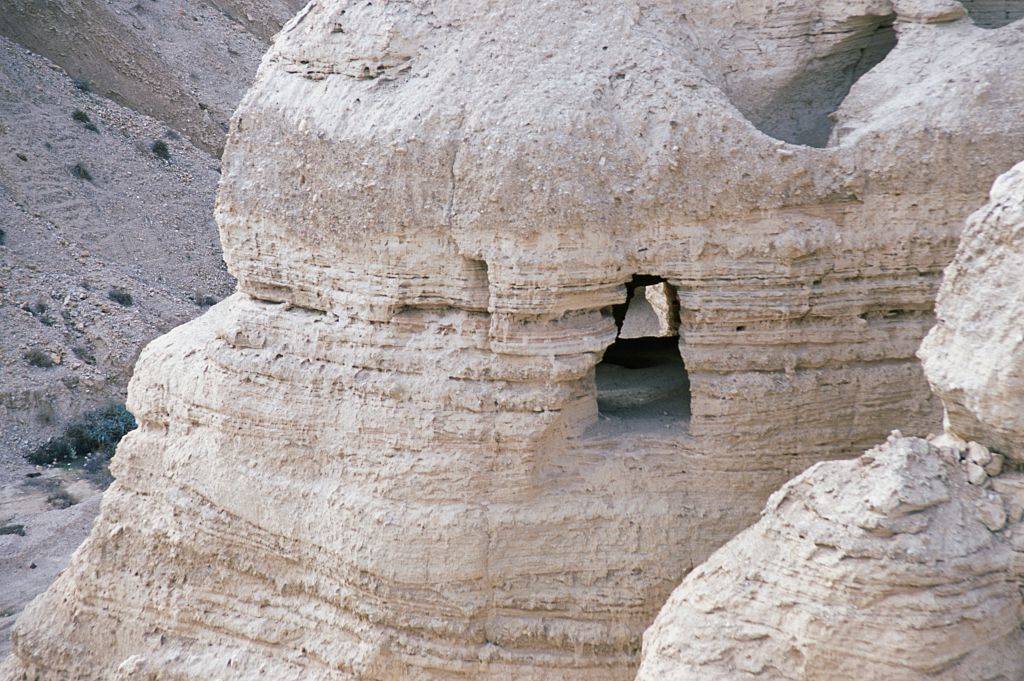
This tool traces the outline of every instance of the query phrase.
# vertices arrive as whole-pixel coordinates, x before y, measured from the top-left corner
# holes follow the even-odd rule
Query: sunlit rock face
[[[5,672],[49,677],[122,678],[630,679],[636,671],[642,633],[679,579],[754,519],[772,490],[816,460],[852,456],[900,422],[909,433],[937,429],[941,411],[928,392],[913,352],[932,321],[932,299],[966,214],[982,202],[991,180],[1024,153],[1022,27],[984,30],[946,10],[903,14],[890,3],[737,3],[729,41],[695,8],[665,2],[314,2],[286,25],[232,122],[216,216],[238,293],[149,346],[139,359],[128,403],[141,425],[114,457],[116,476],[92,535],[56,584],[23,616]],[[880,32],[899,40],[883,61],[854,84],[837,112],[813,123],[818,148],[775,140],[744,116],[761,98],[731,74],[763,69],[764,87],[786,100],[791,69],[830,73],[849,68],[848,47]],[[617,339],[629,290],[665,284],[679,335]],[[786,69],[747,63],[736,41],[776,52]],[[783,129],[804,130],[803,114],[781,117]]]
[[[993,454],[979,445],[941,436],[933,441],[895,436],[853,461],[819,463],[771,496],[760,521],[724,546],[685,578],[645,635],[639,681],[740,681],[757,679],[823,681],[986,681],[1024,678],[1024,608],[1019,583],[1024,574],[1024,474],[994,469],[975,478],[975,456]]]
[[[1024,424],[1024,357],[1020,354],[1024,335],[1024,163],[996,179],[989,203],[970,217],[953,263],[947,268],[937,304],[937,322],[920,349],[928,378],[947,409],[946,432],[926,441],[897,433],[855,461],[819,463],[772,495],[759,522],[729,542],[683,580],[645,635],[639,681],[740,681],[744,679],[993,681],[1024,678],[1024,602],[1019,585],[1024,578]]]
[[[1018,462],[1024,462],[1024,275],[1024,166],[1023,162],[999,178],[991,190],[991,202],[970,217],[955,259],[947,270],[937,303],[937,322],[923,344],[920,352],[929,380],[946,407],[948,428],[962,437],[983,443]]]

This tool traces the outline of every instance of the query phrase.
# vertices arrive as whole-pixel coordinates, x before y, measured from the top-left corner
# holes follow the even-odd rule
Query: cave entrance
[[[679,303],[674,289],[660,277],[637,274],[627,285],[627,298],[623,304],[614,306],[612,311],[618,331],[616,340],[605,352],[603,359],[596,367],[597,400],[600,417],[603,421],[620,422],[623,428],[633,429],[651,427],[687,427],[691,414],[689,378],[679,350]]]

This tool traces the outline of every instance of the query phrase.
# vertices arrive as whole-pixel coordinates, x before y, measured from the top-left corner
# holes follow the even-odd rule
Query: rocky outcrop
[[[1024,283],[1024,167],[1023,162],[998,179],[992,189],[990,203],[970,217],[955,259],[947,270],[938,298],[936,324],[922,345],[920,353],[928,378],[946,408],[948,429],[962,437],[983,442],[1019,463],[1024,461]]]
[[[993,455],[981,445],[941,437],[932,442],[897,436],[854,461],[819,463],[772,495],[760,520],[691,572],[675,591],[644,638],[643,660],[637,681],[702,681],[760,679],[920,681],[926,679],[969,681],[1024,678],[1024,635],[1021,631],[1024,602],[1018,584],[1024,574],[1024,473],[1004,472],[987,484],[987,473],[975,478],[975,458]]]
[[[956,258],[947,270],[939,295],[936,324],[921,347],[926,373],[947,409],[947,433],[927,441],[893,434],[886,443],[853,462],[819,464],[786,485],[770,499],[759,522],[723,547],[682,582],[645,635],[639,681],[778,679],[975,681],[1024,678],[1024,600],[1019,585],[1024,578],[1024,421],[1024,362],[1020,350],[1024,337],[1024,285],[1024,167],[1022,163],[995,181],[989,204],[969,217]]]
[[[1024,153],[1022,26],[983,31],[964,19],[921,23],[933,15],[847,2],[822,24],[816,2],[788,2],[817,39],[795,47],[773,13],[746,12],[722,44],[677,5],[656,2],[454,3],[311,3],[282,30],[233,122],[216,211],[237,294],[150,345],[140,357],[128,401],[141,427],[122,442],[100,518],[70,567],[20,621],[6,674],[124,678],[629,679],[635,672],[641,634],[678,580],[754,518],[770,492],[814,461],[852,455],[899,423],[923,433],[940,418],[913,354],[931,322],[932,298],[967,211],[980,203],[992,179]],[[725,73],[743,65],[729,52],[738,39],[789,52],[794,63],[845,69],[850,56],[824,61],[814,50],[875,29],[892,20],[899,44],[848,92],[823,149],[767,137],[745,116]],[[628,288],[664,283],[676,300],[678,338],[617,339]],[[642,374],[606,387],[603,354]]]

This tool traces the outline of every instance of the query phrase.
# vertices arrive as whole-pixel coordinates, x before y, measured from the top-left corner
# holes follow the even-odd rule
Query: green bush
[[[73,177],[91,182],[93,178],[90,173],[80,162],[71,167],[69,171]]]
[[[123,306],[127,307],[133,305],[133,299],[130,293],[126,290],[119,287],[115,287],[108,290],[107,298]]]
[[[162,140],[155,140],[151,146],[151,151],[158,157],[166,161],[170,159],[169,149],[166,143]]]
[[[54,362],[50,354],[37,347],[30,349],[24,353],[24,359],[31,365],[40,368],[50,368],[54,366]]]
[[[28,461],[41,465],[68,463],[80,460],[95,455],[105,463],[112,455],[118,443],[124,435],[137,427],[134,417],[121,404],[113,404],[87,413],[77,421],[69,425],[61,435],[52,438],[25,456]]]
[[[86,129],[94,132],[98,132],[98,129],[91,120],[87,113],[81,110],[76,109],[72,114],[72,119],[83,124]]]

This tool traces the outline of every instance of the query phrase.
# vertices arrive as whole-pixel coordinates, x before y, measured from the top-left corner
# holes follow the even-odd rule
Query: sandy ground
[[[33,597],[45,589],[66,565],[71,555],[87,535],[99,508],[101,494],[98,488],[72,474],[62,470],[33,470],[28,473],[39,477],[24,477],[20,482],[3,486],[0,490],[0,579],[4,586],[0,591],[0,658],[6,655],[10,646],[10,634],[17,615]]]

